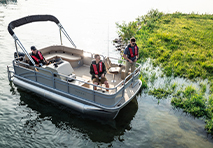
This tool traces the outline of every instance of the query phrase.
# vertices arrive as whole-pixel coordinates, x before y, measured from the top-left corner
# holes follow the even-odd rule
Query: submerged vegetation
[[[209,82],[199,84],[199,89],[191,85],[185,87],[178,87],[178,83],[174,83],[168,87],[162,88],[163,87],[155,88],[149,88],[149,83],[154,85],[155,81],[158,77],[155,72],[148,75],[143,71],[140,77],[143,83],[143,88],[148,88],[149,94],[155,96],[158,100],[171,96],[171,104],[177,108],[181,108],[185,112],[197,117],[201,117],[206,120],[206,130],[213,135],[213,61],[213,15],[203,14],[201,15],[192,13],[190,14],[185,14],[178,12],[171,14],[165,14],[156,10],[150,10],[146,15],[139,17],[134,22],[120,24],[116,24],[119,30],[118,34],[127,45],[128,40],[133,36],[136,38],[140,56],[139,62],[143,63],[150,58],[153,66],[162,68],[163,75],[167,77],[181,77],[196,82],[201,79],[205,79]]]

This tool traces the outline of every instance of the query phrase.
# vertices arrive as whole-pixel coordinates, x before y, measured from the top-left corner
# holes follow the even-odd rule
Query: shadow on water
[[[138,103],[136,97],[126,106],[122,109],[115,120],[101,120],[83,115],[76,112],[63,106],[59,105],[55,103],[49,103],[49,101],[32,93],[22,89],[18,88],[17,90],[20,95],[20,99],[19,106],[25,106],[31,109],[36,113],[38,117],[33,119],[33,121],[29,114],[29,119],[26,120],[25,125],[27,131],[29,128],[33,128],[42,121],[47,120],[51,121],[57,128],[63,131],[66,130],[69,134],[69,130],[74,130],[79,132],[83,134],[83,137],[87,139],[87,137],[94,142],[101,142],[108,143],[114,141],[115,136],[119,136],[124,134],[126,130],[131,130],[131,124],[130,124],[134,117],[138,109]],[[15,90],[11,89],[13,91]]]

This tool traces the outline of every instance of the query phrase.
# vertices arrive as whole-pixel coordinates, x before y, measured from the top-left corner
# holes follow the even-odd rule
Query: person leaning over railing
[[[49,60],[48,62],[43,56],[41,52],[37,50],[35,46],[31,46],[31,52],[32,50],[31,56],[34,61],[36,65],[36,66],[40,66],[44,65],[49,64]],[[31,65],[33,65],[31,61],[30,64]]]
[[[139,55],[139,49],[136,43],[135,44],[136,40],[134,37],[130,39],[130,44],[126,47],[123,55],[124,59],[128,60],[126,61],[125,72],[125,78],[128,74],[130,66],[131,68],[131,73],[134,72],[136,64],[137,59],[138,61]]]
[[[106,74],[106,68],[104,63],[100,60],[100,56],[97,54],[95,54],[95,60],[93,60],[91,65],[90,68],[90,73],[92,76],[92,78],[93,84],[98,85],[99,83],[107,85],[106,86],[106,88],[110,88],[109,87],[109,85],[107,80],[105,76]],[[97,90],[97,87],[94,87],[94,90]],[[106,91],[108,91],[110,90],[106,89]]]

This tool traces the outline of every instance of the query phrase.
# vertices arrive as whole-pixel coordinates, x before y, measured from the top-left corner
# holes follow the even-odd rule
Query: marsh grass
[[[208,79],[208,84],[200,83],[198,89],[191,85],[184,87],[179,87],[180,84],[174,83],[168,86],[163,87],[157,87],[151,88],[157,83],[156,79],[160,77],[154,71],[153,73],[147,72],[149,68],[142,72],[140,78],[144,83],[142,87],[148,89],[149,95],[153,95],[158,99],[167,98],[170,94],[172,97],[171,104],[178,108],[182,108],[184,112],[188,113],[196,117],[204,117],[206,120],[206,130],[213,135],[213,79],[213,29],[213,15],[205,14],[201,15],[193,13],[189,14],[183,14],[179,12],[171,14],[165,14],[156,10],[151,10],[145,15],[137,18],[136,21],[126,24],[124,21],[122,25],[116,24],[119,30],[118,33],[126,43],[133,35],[136,39],[139,47],[140,61],[142,63],[148,59],[151,59],[152,65],[155,67],[161,67],[163,74],[161,74],[161,78],[168,77],[180,77],[188,79],[195,82],[197,78]],[[206,92],[210,93],[206,96]],[[210,91],[207,91],[208,87]]]
[[[169,94],[170,96],[172,93],[172,91],[168,89],[160,88],[156,89],[155,87],[154,89],[149,91],[149,95],[153,95],[154,96],[158,99],[167,98]]]
[[[178,90],[176,94],[174,96],[171,101],[171,104],[177,108],[182,108],[184,112],[188,113],[196,117],[204,117],[206,120],[206,124],[205,129],[206,129],[208,133],[213,134],[213,96],[211,96],[207,99],[204,95],[203,93],[203,89],[199,91],[195,88],[191,86],[189,86],[182,90]],[[202,85],[201,87],[202,88]]]
[[[213,77],[213,29],[213,15],[200,15],[192,13],[193,14],[183,14],[178,12],[171,14],[164,14],[156,10],[150,10],[147,14],[136,19],[136,21],[128,23],[129,24],[124,23],[121,25],[117,24],[118,29],[119,29],[118,33],[123,39],[126,43],[133,35],[137,39],[137,43],[140,49],[140,55],[141,59],[151,58],[156,60],[153,61],[154,65],[158,65],[164,68],[164,73],[168,76],[174,75],[186,78],[193,79],[197,77],[212,79]]]

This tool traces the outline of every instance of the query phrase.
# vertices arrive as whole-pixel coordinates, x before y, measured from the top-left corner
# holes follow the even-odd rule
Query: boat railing
[[[124,96],[125,90],[127,86],[128,88],[129,82],[133,85],[132,86],[133,88],[136,84],[137,86],[138,80],[135,84],[134,81],[135,77],[138,77],[139,73],[140,75],[141,65],[138,63],[136,63],[136,67],[137,67],[132,73],[125,77],[125,79],[118,84],[117,85],[116,87],[118,87],[122,85],[123,85],[124,90],[123,88],[122,92],[122,96]],[[111,59],[117,60],[124,63],[125,62],[127,61],[125,60],[112,57],[108,57]]]
[[[54,81],[56,79],[60,80],[59,79],[58,77],[57,79],[57,74],[60,77],[64,77],[63,80],[66,80],[68,84],[69,82],[69,80],[72,79],[75,81],[79,81],[78,82],[87,84],[92,86],[92,88],[97,87],[101,89],[111,90],[115,90],[114,92],[116,93],[118,89],[119,86],[123,85],[125,87],[126,82],[133,81],[133,79],[137,76],[134,74],[140,74],[137,72],[140,72],[141,66],[141,65],[137,63],[137,65],[138,67],[122,81],[115,86],[116,87],[111,88],[101,87],[103,86],[93,84],[89,82],[84,81],[79,79],[71,78],[70,77],[59,73],[55,73],[49,70],[47,70],[41,67],[29,66],[30,65],[24,62],[20,61],[19,61],[16,59],[17,60],[13,60],[13,64],[14,66],[19,65],[17,66],[24,65],[26,67],[31,67],[32,71],[34,68],[35,76],[37,71],[38,73],[39,71],[40,70],[45,71],[50,73],[52,76]],[[109,58],[111,59],[120,60],[120,59],[115,58],[111,57]],[[121,60],[124,61],[126,60]],[[16,62],[17,64],[14,63]]]
[[[63,83],[64,86],[67,87],[68,92],[67,92],[69,95],[69,87],[75,87],[75,89],[77,85],[78,87],[78,83],[86,84],[90,87],[83,87],[79,88],[77,87],[78,89],[82,89],[91,91],[91,88],[93,88],[92,90],[93,94],[94,102],[96,102],[95,97],[96,94],[102,94],[107,98],[113,95],[115,97],[119,94],[117,93],[122,93],[122,97],[124,97],[125,89],[133,82],[134,78],[138,76],[140,72],[141,67],[139,63],[138,66],[138,67],[122,81],[112,88],[108,88],[97,85],[91,83],[80,79],[72,78],[68,76],[58,73],[53,72],[49,70],[45,69],[41,67],[30,66],[30,65],[22,61],[15,59],[14,61],[13,59],[13,64],[14,68],[17,67],[24,69],[25,69],[25,72],[17,74],[16,71],[16,70],[14,70],[15,72],[14,73],[19,76],[23,76],[27,74],[28,73],[33,73],[31,76],[35,77],[35,81],[39,83],[38,80],[39,77],[42,77],[43,79],[47,79],[51,81],[52,81],[52,85],[50,87],[54,88],[52,89],[57,89],[56,84],[56,83],[60,82]],[[113,93],[104,93],[104,91],[100,91],[94,90],[94,87],[98,87],[96,88],[103,90],[109,90]],[[41,72],[43,71],[49,73],[49,75],[48,76]],[[119,102],[122,98],[121,98],[117,101]],[[77,83],[72,83],[74,82],[79,82]],[[8,69],[9,71],[9,66]]]
[[[136,67],[138,67],[129,75],[122,81],[119,83],[113,88],[106,88],[99,85],[94,85],[96,84],[87,83],[93,86],[93,88],[94,90],[94,87],[98,87],[102,89],[115,90],[115,94],[117,91],[119,86],[120,87],[122,84],[124,88],[125,88],[125,86],[127,83],[125,82],[129,82],[132,81],[132,83],[134,79],[137,75],[134,74],[139,74],[141,67],[142,66],[138,63],[136,63]],[[117,60],[117,64],[119,64],[119,62],[124,62],[122,63],[126,62],[126,60],[120,59],[113,57],[109,57],[109,59]],[[90,55],[89,57],[94,58],[95,53],[87,52],[89,51],[84,51],[84,53]],[[100,55],[103,59],[105,61],[107,57],[102,55]],[[132,86],[133,88],[136,84]],[[124,89],[124,91],[126,90]]]

